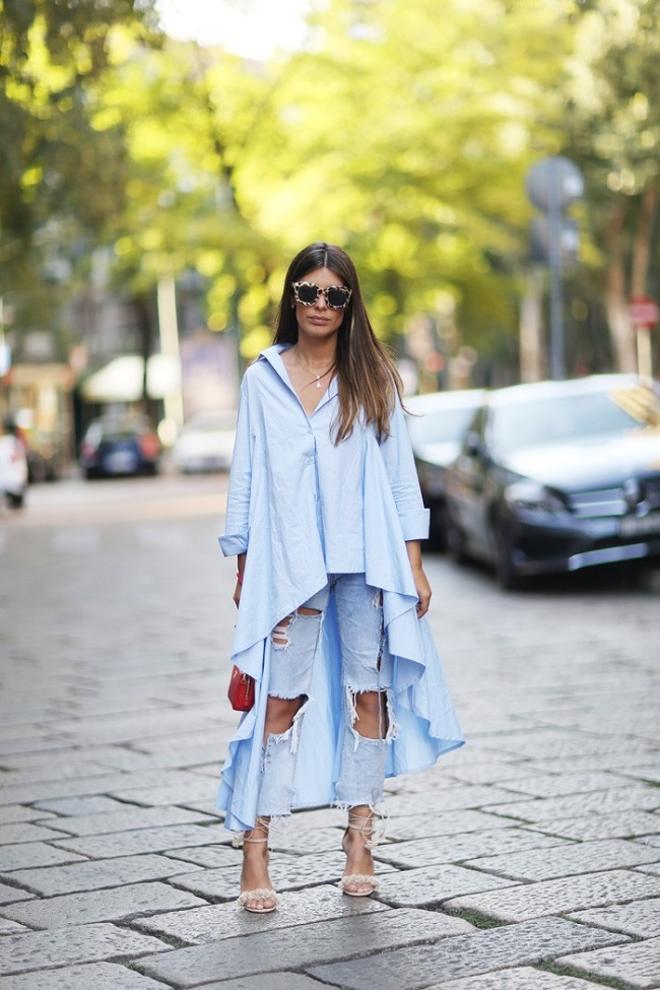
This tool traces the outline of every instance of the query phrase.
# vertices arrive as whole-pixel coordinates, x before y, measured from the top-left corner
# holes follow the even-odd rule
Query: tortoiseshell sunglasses
[[[337,285],[323,288],[315,283],[307,281],[292,282],[295,301],[305,306],[311,306],[315,304],[322,293],[329,308],[337,310],[345,309],[350,301],[352,290],[346,287]]]

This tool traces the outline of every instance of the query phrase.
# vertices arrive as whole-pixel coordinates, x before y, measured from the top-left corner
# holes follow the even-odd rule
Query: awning
[[[106,365],[83,380],[81,384],[81,393],[84,400],[92,402],[134,402],[142,398],[144,362],[140,355],[122,355],[112,360]],[[150,398],[161,399],[179,392],[181,385],[180,361],[171,355],[156,354],[149,357],[147,364],[147,393]]]

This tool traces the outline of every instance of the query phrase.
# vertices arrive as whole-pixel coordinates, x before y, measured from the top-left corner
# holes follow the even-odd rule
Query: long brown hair
[[[298,327],[295,313],[292,283],[301,280],[317,268],[327,268],[337,275],[353,292],[337,334],[336,363],[340,412],[335,441],[335,445],[350,435],[361,405],[367,422],[375,423],[380,439],[389,435],[390,416],[395,404],[396,392],[401,400],[404,385],[389,347],[378,340],[373,330],[363,301],[356,269],[348,254],[338,246],[322,242],[315,242],[306,247],[295,256],[288,269],[276,319],[273,343],[296,343],[298,339]]]

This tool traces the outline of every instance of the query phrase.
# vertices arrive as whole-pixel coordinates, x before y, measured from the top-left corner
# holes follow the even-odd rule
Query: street
[[[238,717],[226,700],[232,630],[235,558],[223,558],[220,548],[227,476],[183,477],[168,475],[153,479],[85,482],[76,478],[30,488],[25,511],[0,514],[1,575],[0,784],[0,990],[157,990],[203,986],[208,990],[317,990],[324,986],[394,990],[584,990],[602,987],[660,988],[660,569],[633,580],[629,571],[556,578],[523,592],[504,593],[485,569],[453,566],[444,556],[427,552],[424,565],[433,590],[429,617],[467,742],[425,773],[389,780],[387,841],[375,850],[381,886],[376,899],[342,898],[336,887],[345,862],[340,847],[344,815],[333,809],[303,811],[272,829],[271,879],[282,895],[279,911],[259,918],[236,910],[240,858],[214,809],[220,766]]]

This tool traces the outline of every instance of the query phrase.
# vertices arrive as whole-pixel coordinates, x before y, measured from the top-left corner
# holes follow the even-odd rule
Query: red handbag
[[[239,711],[247,712],[253,707],[255,699],[255,681],[253,677],[243,672],[235,664],[232,669],[228,691],[228,698],[234,710]]]

